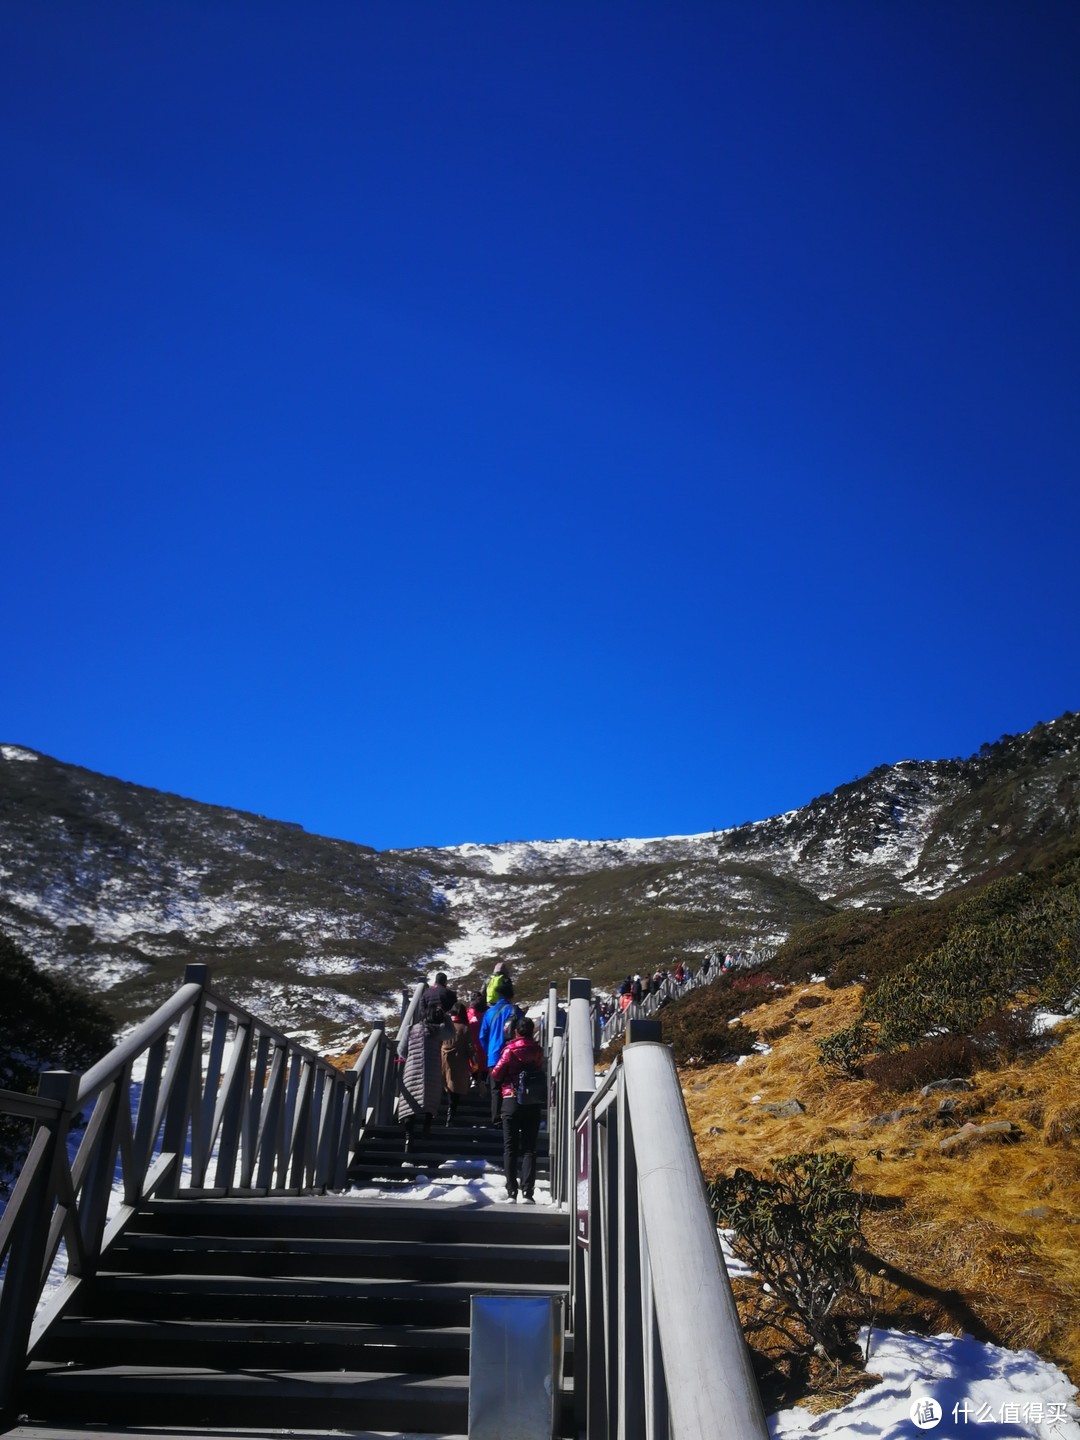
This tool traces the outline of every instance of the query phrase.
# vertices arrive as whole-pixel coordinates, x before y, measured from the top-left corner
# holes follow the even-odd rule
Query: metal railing
[[[240,1007],[210,991],[207,967],[193,964],[175,994],[81,1077],[67,1072],[44,1072],[36,1098],[0,1091],[0,1113],[35,1122],[27,1155],[0,1223],[0,1263],[8,1265],[0,1297],[0,1410],[7,1404],[30,1351],[81,1284],[96,1272],[101,1256],[146,1199],[209,1196],[289,1196],[342,1188],[359,1131],[388,1112],[393,1096],[393,1047],[377,1024],[352,1072],[342,1072]],[[48,1302],[39,1306],[50,1272],[62,1249],[66,1252],[66,1275]],[[68,1157],[68,1135],[83,1112],[89,1117],[73,1158]],[[134,1068],[142,1071],[141,1089],[133,1091]]]
[[[0,1091],[0,1112],[35,1123],[30,1148],[0,1226],[0,1262],[8,1267],[0,1298],[0,1411],[10,1402],[30,1352],[146,1198],[282,1196],[344,1188],[350,1156],[366,1128],[389,1120],[397,1082],[397,1046],[377,1021],[351,1072],[344,1072],[209,990],[206,966],[189,966],[177,993],[84,1076],[47,1071],[34,1098]],[[567,1210],[573,1256],[571,1287],[578,1425],[593,1440],[710,1440],[719,1433],[741,1440],[767,1440],[767,1431],[670,1051],[659,1042],[657,1022],[631,1022],[625,1046],[597,1088],[595,1066],[598,1037],[589,981],[573,979],[563,1009],[552,986],[542,1027],[551,1081],[549,1130],[552,1199]],[[66,1249],[66,1277],[46,1305],[37,1303],[61,1246]],[[83,1110],[90,1116],[74,1158],[68,1159],[68,1133]],[[424,987],[415,987],[398,1031],[404,1040]],[[135,1064],[145,1068],[139,1096],[132,1093]]]
[[[671,1051],[661,1041],[658,1021],[631,1023],[626,1045],[597,1087],[594,1066],[594,1021],[590,1012],[589,981],[571,980],[565,1028],[553,1024],[556,1002],[549,999],[550,1060],[553,1091],[550,1133],[553,1198],[568,1206],[573,1238],[572,1309],[575,1350],[575,1406],[579,1431],[593,1440],[712,1440],[719,1434],[739,1440],[767,1440],[768,1429],[730,1285]]]
[[[732,951],[730,966],[719,961],[711,962],[707,973],[699,967],[697,972],[689,973],[680,984],[672,974],[667,976],[638,1003],[631,1003],[624,1008],[619,1008],[600,1023],[601,1045],[605,1046],[623,1034],[629,1021],[652,1018],[667,1003],[702,986],[715,983],[723,975],[734,971],[751,969],[772,959],[777,951],[773,949]]]

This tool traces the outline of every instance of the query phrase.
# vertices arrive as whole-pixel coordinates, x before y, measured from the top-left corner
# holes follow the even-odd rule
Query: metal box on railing
[[[555,1433],[561,1394],[564,1321],[564,1297],[558,1296],[475,1295],[471,1299],[470,1366],[468,1440],[551,1440]]]

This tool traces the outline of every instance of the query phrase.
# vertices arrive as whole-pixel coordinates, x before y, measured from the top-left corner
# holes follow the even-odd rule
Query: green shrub
[[[1032,878],[1024,873],[995,879],[973,894],[965,896],[958,904],[954,912],[953,923],[956,928],[986,924],[1006,915],[1013,914],[1031,899],[1033,890]]]
[[[864,1001],[863,1018],[878,1025],[878,1045],[885,1052],[906,1045],[917,1045],[928,1035],[942,1031],[968,1035],[1007,1006],[1009,999],[1023,992],[1033,992],[1045,1004],[1070,1012],[1080,1004],[1080,885],[1068,872],[1032,898],[1028,876],[995,883],[957,909],[957,922],[943,943],[932,952],[882,980]]]
[[[819,1064],[852,1078],[861,1076],[861,1059],[872,1047],[872,1036],[870,1027],[862,1019],[831,1033],[818,1042]]]
[[[772,1162],[775,1179],[758,1178],[744,1168],[714,1182],[709,1189],[710,1201],[721,1225],[733,1231],[732,1248],[767,1282],[779,1304],[803,1325],[813,1346],[833,1356],[839,1349],[839,1335],[832,1315],[840,1295],[856,1286],[855,1250],[864,1243],[860,1228],[863,1197],[851,1187],[853,1160],[834,1151],[795,1153]]]
[[[1074,1015],[1080,1008],[1080,886],[1074,885],[1051,892],[1041,904],[1037,918],[1032,920],[1030,929],[1038,935],[1043,961],[1039,976],[1041,1001],[1051,1010]]]
[[[967,1033],[998,1008],[1011,991],[996,953],[992,953],[984,931],[975,926],[951,934],[944,944],[928,956],[885,978],[864,1002],[864,1018],[878,1025],[878,1044],[883,1051],[918,1043],[933,1032]]]

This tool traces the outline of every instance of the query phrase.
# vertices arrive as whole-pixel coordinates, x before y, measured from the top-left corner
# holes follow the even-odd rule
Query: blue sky
[[[671,3],[493,3],[82,3],[8,0],[0,10],[0,310],[3,658],[0,662],[0,737],[109,774],[381,847],[563,836],[597,837],[702,831],[789,809],[883,761],[957,755],[1080,705],[1077,544],[1080,515],[1080,7],[1070,3]]]

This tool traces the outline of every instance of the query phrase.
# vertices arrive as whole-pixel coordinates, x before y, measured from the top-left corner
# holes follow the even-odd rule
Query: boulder
[[[918,1107],[901,1107],[872,1117],[867,1123],[874,1127],[881,1127],[899,1120],[909,1115],[918,1113]]]
[[[805,1113],[805,1109],[797,1099],[792,1098],[782,1102],[761,1102],[757,1104],[757,1109],[777,1118],[789,1118]]]
[[[991,1140],[1011,1141],[1019,1138],[1021,1133],[1020,1128],[1009,1120],[999,1120],[977,1125],[969,1122],[955,1133],[938,1142],[940,1151],[947,1153],[971,1144]]]
[[[927,1097],[936,1092],[943,1091],[970,1091],[975,1088],[971,1081],[961,1077],[954,1078],[938,1080],[925,1085],[920,1092],[922,1096]]]

